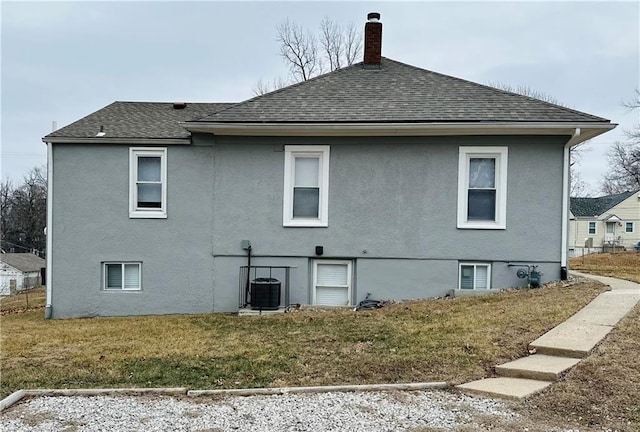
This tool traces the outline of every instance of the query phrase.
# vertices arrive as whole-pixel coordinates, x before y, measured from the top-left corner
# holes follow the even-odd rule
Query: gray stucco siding
[[[167,150],[168,170],[168,217],[164,219],[130,219],[128,212],[129,174],[129,146],[96,146],[55,144],[53,148],[54,177],[52,283],[53,317],[112,315],[127,315],[210,312],[213,308],[213,282],[212,229],[211,224],[213,179],[211,174],[212,160],[212,149],[203,147],[169,146]],[[122,292],[102,290],[102,262],[142,262],[142,290]]]
[[[252,257],[252,265],[261,266],[291,266],[289,303],[311,304],[313,296],[312,276],[312,265],[315,260],[339,259],[352,261],[353,266],[351,304],[355,305],[369,293],[373,299],[403,301],[446,296],[453,290],[458,288],[459,266],[462,261],[451,259],[444,260],[424,259],[384,259],[323,257],[314,258],[286,257]],[[246,265],[248,258],[241,256],[215,257],[216,279],[215,312],[236,312],[238,308],[239,273],[240,267]],[[500,288],[523,287],[527,285],[526,279],[519,279],[515,272],[522,267],[510,266],[508,262],[477,260],[472,262],[491,264],[491,288]],[[542,282],[546,282],[559,279],[559,270],[558,263],[542,263],[529,260],[526,264],[539,265],[538,270],[543,271]],[[275,270],[273,276],[281,282],[284,290],[283,272]],[[257,275],[265,277],[265,273]]]
[[[401,138],[261,138],[218,137],[215,146],[215,185],[214,252],[217,256],[238,254],[240,239],[251,239],[256,253],[268,256],[313,256],[315,245],[322,245],[329,256],[427,259],[460,259],[560,261],[562,165],[562,145],[567,139],[563,137],[423,137]],[[507,208],[507,230],[478,230],[458,229],[456,225],[458,148],[462,145],[487,146],[509,145]],[[284,144],[331,144],[329,191],[329,226],[325,228],[282,227]]]
[[[491,263],[493,288],[525,285],[508,262],[540,264],[544,281],[559,279],[563,145],[568,137],[329,137],[230,137],[194,134],[192,145],[167,146],[167,219],[130,219],[128,212],[129,174],[129,146],[57,144],[53,147],[54,176],[52,280],[53,317],[223,312],[238,311],[240,266],[246,265],[246,256],[239,243],[244,239],[252,241],[253,265],[292,265],[290,303],[312,302],[312,259],[350,259],[354,263],[352,302],[357,303],[370,291],[374,298],[398,300],[442,296],[457,287],[460,261]],[[506,230],[477,230],[456,228],[459,146],[509,146]],[[329,200],[329,226],[321,228],[283,227],[284,145],[330,145]],[[127,293],[102,290],[103,262],[142,262],[142,290]],[[315,257],[315,246],[324,246],[323,257]]]

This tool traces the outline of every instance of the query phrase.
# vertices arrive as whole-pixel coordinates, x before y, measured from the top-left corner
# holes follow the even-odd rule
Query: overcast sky
[[[591,141],[579,169],[594,195],[606,167],[606,150],[615,140],[624,140],[624,131],[638,122],[638,113],[629,113],[620,103],[633,97],[634,89],[640,86],[640,7],[638,1],[564,2],[170,2],[1,2],[2,71],[1,84],[1,177],[18,183],[29,169],[46,163],[46,147],[40,139],[51,131],[53,120],[60,128],[115,101],[151,101],[234,102],[253,97],[252,89],[259,79],[268,80],[288,74],[280,57],[275,28],[286,17],[309,29],[317,29],[324,15],[343,25],[352,22],[363,28],[368,11],[380,12],[383,25],[383,56],[409,64],[481,83],[505,83],[513,86],[524,85],[553,97],[567,106],[613,120],[620,127]]]

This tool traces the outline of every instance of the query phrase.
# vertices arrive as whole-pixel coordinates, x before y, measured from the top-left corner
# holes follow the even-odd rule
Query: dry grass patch
[[[593,282],[563,286],[559,284],[534,290],[513,291],[484,297],[450,300],[433,300],[397,304],[380,310],[355,312],[348,310],[308,311],[258,317],[241,317],[217,314],[205,315],[77,319],[44,321],[42,311],[2,316],[2,350],[0,354],[2,369],[1,396],[20,388],[124,387],[186,386],[193,388],[220,388],[434,381],[463,382],[490,375],[495,364],[526,355],[527,344],[577,311],[603,290],[603,285]]]
[[[640,253],[636,252],[619,252],[621,253],[614,253],[591,254],[570,259],[570,268],[576,270],[600,275],[620,278],[640,283]]]
[[[45,304],[46,294],[44,286],[19,292],[18,294],[2,297],[0,297],[0,313],[3,315],[13,313],[20,313],[30,311],[41,310]]]

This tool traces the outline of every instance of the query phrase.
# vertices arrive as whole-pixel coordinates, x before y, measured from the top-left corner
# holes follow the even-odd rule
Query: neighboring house
[[[634,249],[640,241],[640,190],[623,192],[622,193],[594,198],[570,198],[570,211],[569,247],[572,256],[580,256],[586,253],[599,252],[610,247]]]
[[[607,119],[412,66],[380,56],[382,24],[373,15],[365,26],[364,62],[236,104],[114,103],[43,138],[48,145],[49,212],[47,317],[225,312],[237,311],[262,288],[280,304],[354,305],[369,293],[374,298],[399,300],[443,296],[455,289],[478,290],[527,285],[515,275],[522,266],[535,265],[544,273],[543,282],[567,277],[569,149],[616,126]],[[271,279],[253,282],[262,276],[279,280],[281,293]]]
[[[29,288],[41,286],[42,282],[41,275],[41,269],[45,268],[46,264],[45,260],[31,253],[0,253],[0,295],[8,295]]]

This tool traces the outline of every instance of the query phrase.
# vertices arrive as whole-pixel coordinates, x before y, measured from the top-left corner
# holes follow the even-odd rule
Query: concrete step
[[[534,350],[538,354],[544,354],[554,356],[578,358],[585,358],[593,348],[611,331],[613,327],[587,323],[582,321],[566,321],[559,325],[532,342],[529,346],[529,350]]]
[[[510,362],[496,366],[495,370],[498,375],[505,377],[532,379],[530,380],[553,381],[557,381],[562,373],[576,365],[581,360],[575,358],[561,357],[538,354],[526,357]]]
[[[455,386],[465,392],[482,396],[503,398],[507,399],[518,400],[528,397],[548,387],[552,383],[549,381],[533,380],[529,379],[502,377],[497,378],[488,378]]]

